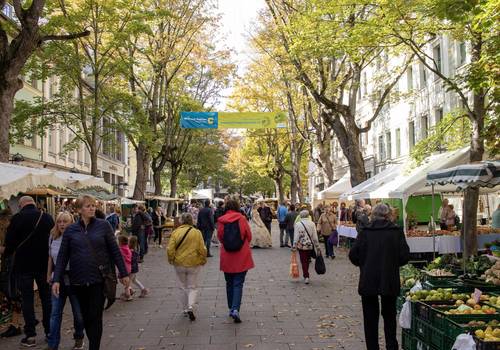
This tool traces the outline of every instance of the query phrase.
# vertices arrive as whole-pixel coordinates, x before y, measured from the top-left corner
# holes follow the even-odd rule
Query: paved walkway
[[[303,284],[302,279],[295,281],[288,278],[290,255],[289,248],[279,248],[277,226],[273,226],[273,239],[275,247],[271,249],[253,249],[253,256],[257,267],[249,272],[245,285],[241,315],[243,323],[236,325],[228,317],[223,274],[219,270],[218,248],[213,249],[214,258],[210,258],[202,273],[196,322],[192,323],[182,315],[178,299],[177,281],[172,267],[166,263],[164,249],[152,248],[144,263],[139,278],[152,290],[149,297],[128,302],[118,301],[105,315],[105,327],[101,348],[106,350],[145,349],[191,350],[196,349],[204,350],[277,349],[339,349],[360,350],[364,348],[360,299],[356,291],[358,272],[348,261],[345,250],[338,250],[335,261],[327,260],[327,275],[319,276],[312,272],[310,285]],[[71,310],[67,306],[62,333],[64,338],[60,349],[71,349]],[[19,349],[20,336],[10,340],[0,339],[0,348],[4,350]],[[44,348],[43,338],[38,336],[39,349]],[[43,332],[39,325],[38,332]]]

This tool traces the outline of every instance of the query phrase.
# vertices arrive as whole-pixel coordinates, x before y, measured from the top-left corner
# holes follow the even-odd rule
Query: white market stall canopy
[[[113,188],[102,179],[87,175],[58,171],[42,168],[34,168],[5,163],[0,163],[0,174],[3,174],[0,178],[0,198],[8,199],[12,196],[16,196],[20,193],[35,189],[41,187],[49,187],[63,189],[67,188],[74,189],[80,189],[86,187],[101,187],[109,191]]]
[[[181,202],[184,200],[181,198],[175,198],[158,195],[147,195],[146,194],[145,199],[150,200],[154,200],[166,202]]]
[[[200,200],[208,199],[212,200],[213,196],[213,189],[197,189],[199,190],[194,190],[190,193],[189,198],[189,199]]]
[[[332,185],[324,190],[318,193],[318,200],[329,199],[338,199],[342,194],[347,192],[352,189],[350,181],[350,171],[349,171]]]
[[[431,194],[431,188],[426,185],[426,179],[427,173],[434,171],[451,167],[461,164],[467,163],[469,156],[469,147],[457,150],[430,156],[420,165],[416,167],[411,161],[401,164],[396,164],[378,174],[355,187],[350,191],[343,194],[340,198],[355,199],[395,198],[406,199],[412,195]]]
[[[427,176],[427,184],[437,186],[438,190],[442,191],[441,186],[454,185],[458,190],[470,187],[485,187],[493,190],[500,185],[500,161],[486,161],[469,164],[460,165],[452,168],[429,172]]]

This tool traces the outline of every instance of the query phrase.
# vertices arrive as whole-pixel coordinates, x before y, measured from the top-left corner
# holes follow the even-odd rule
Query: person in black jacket
[[[409,250],[403,230],[390,221],[391,211],[386,204],[378,204],[372,211],[372,221],[359,232],[357,239],[349,253],[349,258],[353,264],[360,267],[360,275],[358,291],[361,296],[363,312],[366,345],[368,350],[378,350],[379,296],[381,297],[381,312],[384,319],[384,331],[387,350],[398,350],[398,344],[396,334],[396,300],[400,292],[400,286],[399,267],[406,264],[409,259]]]
[[[217,201],[217,208],[215,211],[214,218],[214,222],[217,223],[218,218],[224,215],[226,211],[225,212],[224,203],[223,201],[219,201],[218,203]]]
[[[84,195],[77,199],[76,206],[80,215],[80,220],[68,227],[64,233],[54,272],[52,291],[55,296],[59,297],[60,283],[63,278],[67,263],[71,264],[69,274],[71,287],[79,302],[84,322],[85,331],[89,342],[89,350],[99,350],[103,327],[102,319],[105,301],[103,285],[103,278],[99,266],[108,266],[114,273],[116,264],[119,272],[121,284],[129,285],[128,274],[111,226],[106,220],[95,218],[96,202],[93,196]]]
[[[257,210],[261,218],[269,233],[270,234],[271,234],[271,230],[272,218],[273,218],[271,210],[263,200],[260,204],[260,206]]]
[[[198,214],[197,227],[202,233],[205,243],[207,250],[207,257],[213,257],[210,253],[210,246],[213,233],[215,228],[214,215],[211,207],[210,206],[210,200],[205,200],[204,204],[204,208],[201,209]]]
[[[22,311],[25,324],[24,328],[25,336],[21,341],[22,346],[36,346],[36,323],[34,307],[34,291],[33,286],[35,280],[38,287],[39,295],[42,303],[43,325],[46,336],[50,331],[50,325],[51,303],[50,288],[47,282],[48,243],[50,231],[54,225],[54,221],[50,215],[42,212],[36,208],[33,198],[29,196],[22,196],[19,201],[20,212],[13,216],[6,234],[4,255],[9,256],[15,252],[14,270],[22,300]]]
[[[142,205],[134,207],[134,214],[132,222],[132,234],[137,236],[140,250],[139,255],[140,257],[139,262],[142,262],[148,250],[148,244],[146,234],[146,226],[148,223],[148,219],[145,214],[145,207]]]

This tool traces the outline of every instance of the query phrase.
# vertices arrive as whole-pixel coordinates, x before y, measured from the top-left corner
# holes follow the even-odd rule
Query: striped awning
[[[443,186],[449,184],[457,186],[459,189],[483,187],[493,188],[500,185],[500,161],[483,161],[471,164],[466,164],[436,171],[429,172],[426,177],[428,185],[439,185]]]

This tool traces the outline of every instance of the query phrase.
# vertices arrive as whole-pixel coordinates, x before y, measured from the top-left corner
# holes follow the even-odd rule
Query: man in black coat
[[[272,214],[271,209],[266,204],[263,200],[260,204],[260,206],[257,210],[261,218],[269,233],[270,235],[271,233]]]
[[[349,253],[349,258],[353,264],[360,267],[360,277],[358,291],[362,299],[362,303],[364,322],[365,338],[368,350],[378,350],[379,296],[381,296],[381,312],[384,319],[384,331],[387,350],[398,350],[396,331],[396,300],[400,292],[399,267],[406,264],[409,259],[409,250],[403,230],[390,221],[391,211],[387,205],[379,204],[372,211],[372,221],[359,232],[357,239]]]
[[[50,324],[51,302],[50,288],[47,282],[48,252],[48,244],[50,232],[54,225],[52,217],[36,208],[33,198],[29,196],[22,196],[19,201],[20,212],[13,216],[6,233],[4,254],[7,256],[15,253],[14,270],[22,300],[22,311],[25,324],[24,328],[25,336],[20,343],[25,346],[36,346],[36,323],[34,305],[34,281],[36,281],[42,305],[43,319],[43,327],[47,336],[50,331]]]
[[[214,216],[213,210],[210,206],[210,200],[205,200],[204,204],[204,208],[201,209],[198,214],[197,227],[202,232],[205,243],[207,250],[207,257],[213,257],[210,253],[210,245],[214,229],[215,229]]]

